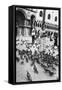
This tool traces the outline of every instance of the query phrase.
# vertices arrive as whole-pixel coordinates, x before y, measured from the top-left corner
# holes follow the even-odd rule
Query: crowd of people
[[[28,43],[25,39],[25,41],[23,40],[19,41],[22,43],[18,43],[16,46],[22,47],[20,48],[22,49],[16,48],[16,61],[21,62],[21,65],[25,64],[24,63],[25,60],[27,64],[28,63],[29,63],[30,60],[31,62],[31,66],[35,66],[33,67],[34,73],[38,74],[38,71],[36,66],[35,63],[37,63],[43,68],[46,73],[49,73],[50,76],[54,75],[56,70],[56,68],[54,67],[58,66],[59,62],[59,59],[58,50],[57,46],[52,45],[54,46],[45,46],[47,47],[43,50],[45,51],[39,51],[39,49],[41,45],[41,43],[35,41],[38,39],[38,41],[40,37],[38,36],[36,40],[35,35],[36,34],[33,34],[32,39],[33,42],[32,43]],[[27,78],[31,80],[29,81],[33,81],[30,79],[31,77],[28,71],[27,73]],[[39,32],[38,33],[39,35]]]

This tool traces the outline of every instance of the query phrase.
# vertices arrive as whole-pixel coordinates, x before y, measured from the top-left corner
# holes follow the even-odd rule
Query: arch
[[[35,15],[32,14],[31,17],[31,19],[35,19]]]
[[[42,26],[40,22],[40,28]]]
[[[17,9],[16,12],[18,11],[22,13],[23,13],[24,17],[25,15],[25,20],[27,18],[27,14],[26,14],[25,10],[24,10],[20,8],[21,9]]]
[[[34,24],[35,20],[35,15],[31,15],[31,26]]]
[[[34,25],[35,26],[37,26],[37,22],[35,20]]]
[[[50,13],[49,15],[48,13],[48,19],[52,18],[51,17]]]
[[[57,21],[57,16],[55,16],[55,21]]]
[[[18,26],[16,31],[16,35],[20,35],[18,34],[24,35],[24,26],[26,17],[25,13],[22,9],[18,9],[17,11],[16,9],[16,26]]]
[[[40,18],[41,16],[42,18],[43,13],[41,10],[39,13]]]
[[[25,17],[24,13],[22,11],[18,10],[16,12],[16,24],[24,26],[22,25],[24,25]]]
[[[34,25],[35,21],[35,17],[36,19],[35,15],[31,15],[31,30],[34,26],[35,27]]]
[[[39,26],[39,21],[38,23],[38,28]]]
[[[30,18],[31,22],[31,27],[30,34],[31,36],[32,30],[35,26],[35,17],[36,19],[35,15],[32,14]]]

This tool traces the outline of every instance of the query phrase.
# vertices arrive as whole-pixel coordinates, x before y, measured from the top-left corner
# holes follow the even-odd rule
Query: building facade
[[[32,36],[32,28],[36,28],[34,29],[38,32],[39,30],[40,32],[41,37],[43,34],[47,34],[45,35],[49,36],[49,37],[52,42],[52,39],[53,37],[55,42],[54,43],[55,45],[59,45],[58,40],[59,42],[59,37],[58,33],[59,27],[59,22],[58,17],[59,19],[58,11],[56,10],[49,10],[45,9],[47,10],[42,9],[38,9],[26,8],[16,8],[16,30],[17,28],[16,32],[17,36],[30,37]],[[46,39],[45,40],[46,42]]]

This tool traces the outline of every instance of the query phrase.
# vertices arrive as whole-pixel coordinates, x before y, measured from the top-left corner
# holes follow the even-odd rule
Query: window
[[[55,18],[55,21],[57,21],[57,15]]]
[[[39,15],[41,16],[39,17],[42,17],[42,13],[43,14],[41,10]]]
[[[35,20],[34,25],[35,26],[37,26],[37,22]]]
[[[51,17],[50,13],[49,15],[48,13],[48,19],[52,18]]]
[[[41,28],[41,23],[40,26]]]
[[[48,36],[50,36],[50,32],[48,32]]]
[[[39,24],[38,22],[38,26],[39,28]]]

